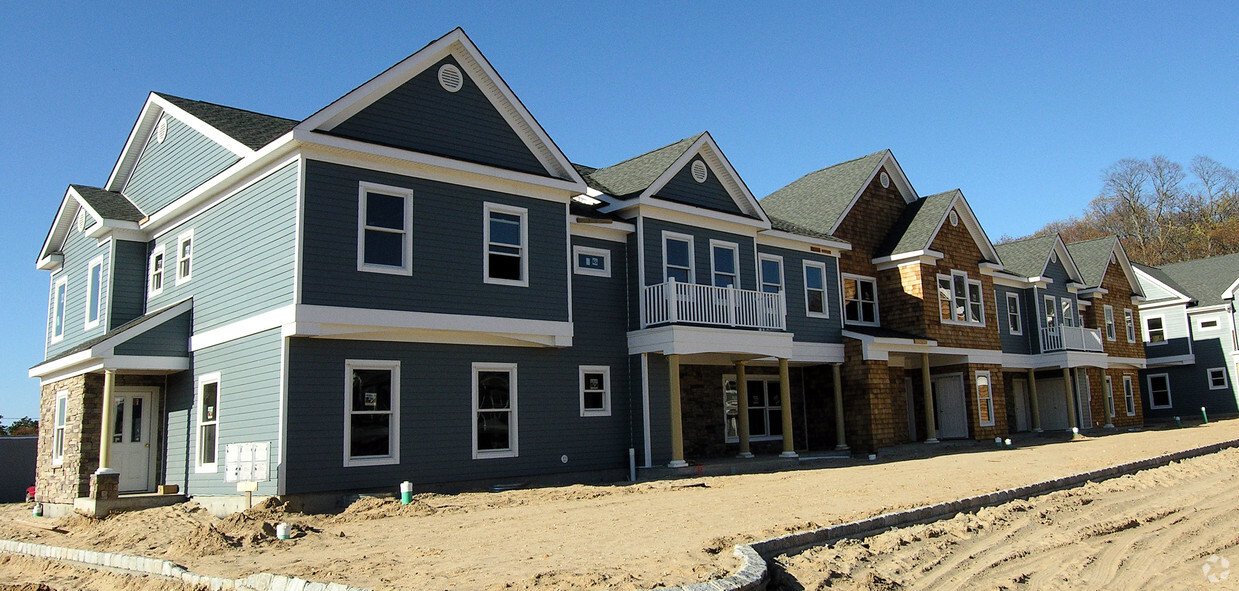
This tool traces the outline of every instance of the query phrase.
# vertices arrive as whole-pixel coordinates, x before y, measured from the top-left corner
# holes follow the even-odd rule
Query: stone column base
[[[89,498],[93,500],[113,500],[118,498],[119,480],[119,473],[113,472],[111,473],[96,473],[91,475],[90,480],[90,485]]]

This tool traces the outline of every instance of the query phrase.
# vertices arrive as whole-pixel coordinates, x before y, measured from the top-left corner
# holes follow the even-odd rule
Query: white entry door
[[[962,374],[936,377],[932,379],[934,394],[935,413],[938,429],[938,437],[943,439],[950,438],[968,438],[967,418]]]
[[[1069,424],[1066,394],[1063,379],[1059,378],[1037,380],[1037,392],[1042,428],[1046,430],[1065,430],[1069,428]]]
[[[1015,430],[1018,432],[1028,431],[1030,428],[1030,417],[1027,384],[1025,380],[1015,379],[1012,380],[1013,388],[1013,394],[1012,398],[1014,403],[1016,426]]]
[[[113,468],[120,473],[119,491],[126,492],[147,491],[151,489],[150,481],[152,456],[151,444],[154,440],[152,430],[153,405],[155,398],[154,393],[149,391],[119,391],[114,398],[114,413],[112,429],[111,463]]]

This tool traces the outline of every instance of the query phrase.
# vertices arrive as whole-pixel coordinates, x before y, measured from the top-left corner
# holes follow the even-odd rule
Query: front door
[[[1016,432],[1029,431],[1029,405],[1026,381],[1019,379],[1012,380],[1013,388],[1013,398],[1015,411],[1016,425]]]
[[[114,418],[112,427],[111,466],[120,473],[119,492],[141,492],[151,490],[150,479],[152,454],[150,445],[154,439],[151,427],[155,395],[150,391],[119,391],[114,398]]]
[[[932,379],[935,403],[935,412],[939,438],[968,438],[968,431],[962,375],[939,376]]]
[[[1037,379],[1037,392],[1042,428],[1046,430],[1066,430],[1069,426],[1067,402],[1063,378]]]

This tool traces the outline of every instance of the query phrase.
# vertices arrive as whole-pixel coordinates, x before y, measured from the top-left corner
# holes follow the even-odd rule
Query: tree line
[[[1030,236],[1059,232],[1067,243],[1110,235],[1118,236],[1131,260],[1149,265],[1160,265],[1230,253],[1239,252],[1239,173],[1206,156],[1196,156],[1187,167],[1160,155],[1145,159],[1123,159],[1102,171],[1102,192],[1089,203],[1082,215],[1051,222]],[[999,242],[1018,239],[1004,235]]]

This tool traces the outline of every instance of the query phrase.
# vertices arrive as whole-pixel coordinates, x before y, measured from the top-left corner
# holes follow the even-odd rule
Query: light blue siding
[[[1173,357],[1192,353],[1191,337],[1185,305],[1181,304],[1163,308],[1140,310],[1140,334],[1144,340],[1146,357],[1152,361],[1160,357]],[[1151,318],[1162,317],[1165,337],[1165,344],[1152,345],[1148,340],[1147,322]]]
[[[99,245],[94,238],[89,238],[74,228],[70,229],[61,251],[64,257],[64,262],[61,268],[52,274],[48,300],[47,333],[47,359],[52,358],[89,340],[103,335],[109,325],[108,321],[111,254],[111,242]],[[88,278],[90,271],[90,263],[98,257],[102,257],[100,292],[100,316],[98,325],[90,329],[85,329],[88,294]],[[55,283],[62,278],[67,278],[66,302],[64,312],[63,339],[55,343],[51,343],[55,311]]]
[[[122,192],[131,201],[144,213],[150,214],[169,204],[239,160],[238,156],[172,116],[164,114],[167,124],[167,135],[162,143],[156,141],[154,134],[150,137]]]
[[[191,329],[192,312],[187,311],[116,346],[114,350],[115,355],[185,357],[189,355],[188,346]]]
[[[112,263],[110,298],[110,308],[108,328],[113,329],[143,315],[145,307],[147,243],[113,239],[114,253]]]

